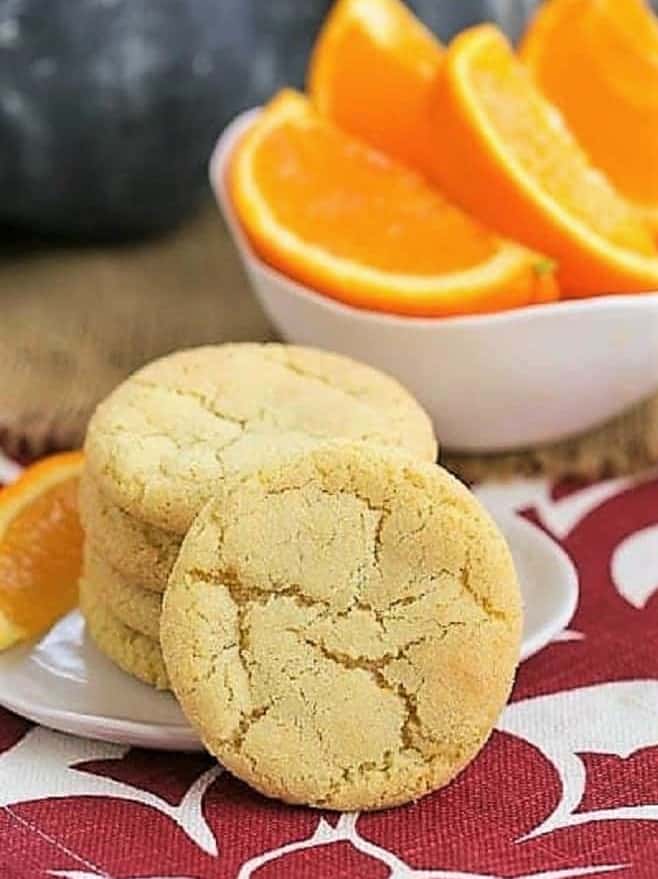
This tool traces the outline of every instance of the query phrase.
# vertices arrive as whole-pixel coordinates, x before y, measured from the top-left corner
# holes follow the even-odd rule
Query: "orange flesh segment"
[[[452,207],[414,175],[405,173],[383,156],[368,150],[318,121],[302,125],[292,122],[282,124],[268,135],[255,158],[254,169],[261,191],[281,225],[298,233],[306,242],[326,247],[331,253],[381,270],[409,274],[441,274],[473,266],[493,256],[496,241],[459,211]]]
[[[554,0],[551,4],[541,7],[523,42],[521,52],[540,88],[562,111],[572,129],[597,165],[603,169],[622,193],[645,211],[654,227],[658,228],[658,19],[643,0]]]
[[[319,110],[342,128],[406,164],[421,170],[430,164],[431,128],[428,106],[432,92],[432,85],[443,56],[443,47],[400,0],[340,0],[333,7],[317,41],[312,56],[308,83],[310,96]]]
[[[492,25],[481,25],[461,33],[450,45],[435,85],[433,112],[436,135],[434,139],[435,157],[431,177],[450,198],[499,233],[545,253],[557,262],[561,290],[569,297],[658,290],[658,257],[651,227],[644,216],[614,189],[607,179],[591,165],[555,109],[534,86],[530,74],[517,59],[503,34]]]
[[[293,278],[350,304],[403,314],[457,314],[511,307],[535,301],[539,255],[496,238],[446,201],[413,172],[348,136],[314,111],[307,99],[287,89],[270,103],[237,146],[229,166],[229,188],[238,215],[255,249],[263,259]],[[554,284],[552,276],[542,283]]]
[[[574,217],[609,242],[644,255],[656,255],[656,248],[648,227],[624,199],[619,196],[605,177],[594,169],[585,153],[564,124],[558,111],[541,97],[505,42],[501,39],[489,41],[469,70],[470,84],[496,133],[515,159],[547,195],[554,199]]]
[[[645,56],[658,55],[658,19],[650,5],[644,0],[597,0],[596,6],[602,15],[607,18],[617,28],[619,33],[628,41],[629,46]]]
[[[83,536],[77,513],[77,499],[78,479],[75,475],[53,485],[37,496],[29,500],[24,508],[20,509],[5,528],[0,540],[0,614],[26,637],[42,632],[77,604],[77,584],[81,569]]]

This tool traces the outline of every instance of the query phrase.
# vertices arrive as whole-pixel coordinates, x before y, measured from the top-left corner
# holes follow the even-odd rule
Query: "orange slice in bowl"
[[[521,55],[544,94],[559,107],[571,128],[593,160],[610,178],[621,193],[641,209],[658,233],[658,19],[645,0],[553,0],[542,5],[529,27],[522,44]]]
[[[515,244],[498,239],[451,205],[414,173],[349,136],[316,112],[304,96],[287,89],[274,98],[239,142],[231,158],[228,173],[229,191],[239,219],[256,252],[269,264],[310,287],[355,306],[408,315],[451,315],[504,309],[534,302],[553,286],[551,266],[542,257]]]
[[[419,170],[428,165],[432,139],[428,107],[434,80],[443,56],[443,47],[400,0],[339,0],[333,7],[313,50],[308,79],[309,93],[317,109],[346,131]]]
[[[54,455],[28,468],[16,482],[0,491],[0,649],[5,649],[20,641],[44,631],[77,604],[77,585],[81,567],[83,537],[77,511],[77,496],[78,480],[83,464],[82,452]]]
[[[549,254],[558,261],[560,285],[573,296],[658,289],[658,259],[651,230],[644,217],[617,192],[607,178],[595,168],[566,125],[557,109],[542,96],[502,33],[491,25],[482,25],[463,32],[451,43],[437,78],[433,110],[435,128],[433,178],[451,199],[501,233]]]

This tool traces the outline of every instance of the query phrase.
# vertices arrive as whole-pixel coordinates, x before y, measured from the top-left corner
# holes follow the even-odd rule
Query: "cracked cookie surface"
[[[114,569],[87,544],[84,551],[83,576],[87,583],[87,588],[125,625],[159,643],[162,596],[156,592],[146,589],[134,584]]]
[[[437,448],[430,421],[420,406],[395,380],[369,367],[328,352],[285,345],[243,343],[183,351],[147,365],[119,386],[98,408],[89,425],[85,447],[88,471],[106,498],[138,520],[183,536],[218,480],[278,458],[284,452],[301,451],[333,437],[379,443],[400,448],[422,459],[435,460]]]
[[[84,618],[89,635],[103,653],[124,671],[158,689],[169,689],[169,681],[160,646],[158,642],[127,626],[116,617],[84,577],[79,582],[80,596],[80,609]]]
[[[390,449],[338,442],[218,485],[216,498],[201,511],[184,541],[164,599],[161,630],[163,652],[174,692],[207,746],[228,769],[264,793],[291,802],[338,809],[373,809],[407,802],[447,783],[473,758],[488,737],[510,691],[519,652],[522,618],[519,588],[508,547],[494,523],[468,490],[438,466],[416,461]]]
[[[139,584],[145,589],[161,593],[165,590],[170,573],[179,551],[182,538],[177,535],[143,523],[128,514],[104,496],[86,469],[80,478],[79,497],[79,512],[87,543],[91,545],[95,553],[105,560],[128,580]]]

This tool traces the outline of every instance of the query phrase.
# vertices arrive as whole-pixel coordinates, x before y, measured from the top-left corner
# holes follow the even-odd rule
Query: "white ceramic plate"
[[[97,649],[86,633],[83,618],[77,610],[66,616],[39,641],[0,653],[0,704],[29,719],[60,731],[120,744],[171,750],[197,750],[201,747],[198,738],[189,726],[173,695],[157,691],[120,670]]]
[[[497,314],[450,318],[412,318],[357,309],[331,299],[269,267],[254,253],[235,216],[225,182],[227,162],[235,143],[254,118],[255,110],[239,116],[220,137],[211,160],[209,178],[254,291],[274,325],[286,341],[329,349],[368,363],[395,376],[420,400],[432,417],[443,448],[470,451],[490,451],[525,447],[560,439],[586,430],[609,419],[650,394],[658,385],[658,294],[604,296],[517,309]]]
[[[554,540],[540,529],[521,517],[510,513],[496,516],[497,522],[505,535],[511,550],[520,583],[524,606],[524,629],[520,660],[525,660],[537,653],[568,625],[576,609],[579,593],[577,572],[570,558]]]
[[[76,611],[63,618],[42,640],[0,654],[0,704],[36,722],[60,731],[120,744],[171,750],[199,750],[201,746],[172,695],[156,691],[119,670],[88,639],[81,615]],[[521,659],[526,659],[544,646],[567,625],[575,609],[578,593],[577,577],[571,562],[558,545],[542,532],[521,518],[511,516],[499,522],[510,544],[521,583],[526,615]]]

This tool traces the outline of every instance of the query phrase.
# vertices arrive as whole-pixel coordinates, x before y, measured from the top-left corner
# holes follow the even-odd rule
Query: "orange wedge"
[[[405,163],[422,170],[429,164],[432,139],[429,111],[433,83],[443,55],[443,47],[400,0],[339,0],[333,6],[312,53],[308,82],[309,93],[316,107],[343,129]]]
[[[571,296],[658,289],[658,260],[652,233],[644,217],[623,198],[601,172],[595,169],[556,109],[542,95],[500,31],[492,25],[482,25],[463,32],[451,43],[437,78],[433,111],[435,124],[433,178],[450,198],[499,232],[545,252],[558,261],[560,284]]]
[[[78,480],[83,464],[82,452],[54,455],[28,468],[15,483],[0,491],[0,650],[48,629],[57,619],[77,604],[77,584],[81,568],[83,536],[77,513],[77,496]]]
[[[493,236],[447,202],[417,175],[351,137],[316,112],[309,101],[297,93],[286,89],[272,100],[236,147],[229,168],[229,188],[236,211],[252,244],[263,259],[291,277],[350,305],[408,315],[448,315],[505,309],[555,295],[551,265],[534,253]]]
[[[522,43],[521,53],[543,93],[560,108],[571,128],[593,160],[610,178],[621,192],[641,209],[658,233],[658,19],[644,0],[553,0],[540,7]]]

